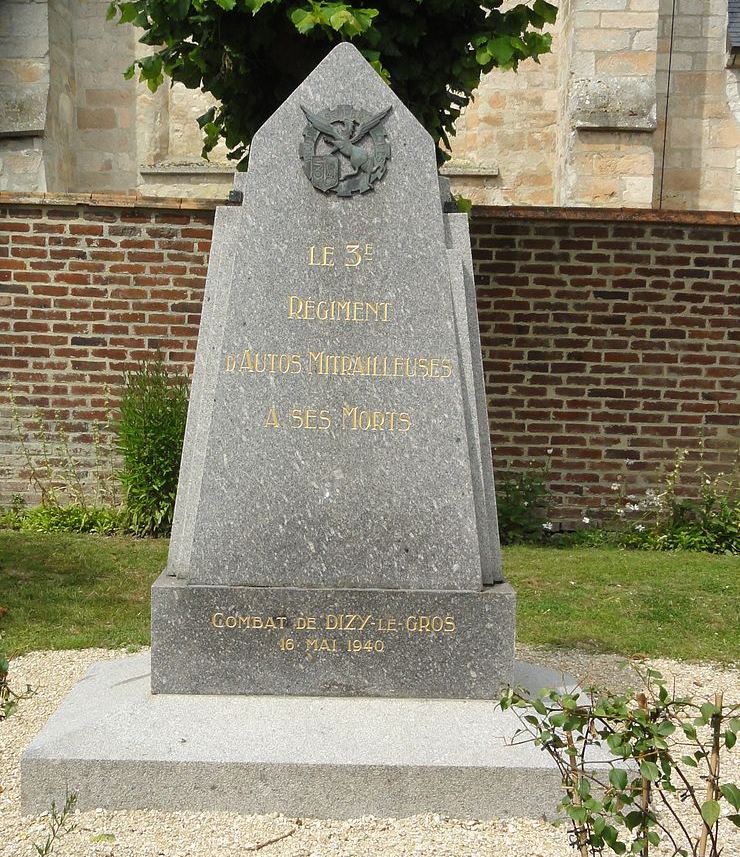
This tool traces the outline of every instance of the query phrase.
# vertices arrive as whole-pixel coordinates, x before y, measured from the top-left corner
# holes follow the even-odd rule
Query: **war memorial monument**
[[[82,806],[218,809],[336,817],[444,812],[456,816],[539,815],[558,789],[559,777],[538,749],[505,745],[517,723],[494,709],[498,691],[514,679],[515,595],[502,576],[486,404],[467,217],[451,210],[438,177],[433,140],[351,44],[337,46],[261,128],[251,144],[249,170],[235,177],[235,204],[217,209],[168,563],[152,589],[152,651],[95,666],[72,692],[23,756],[23,809],[37,812],[74,789]]]

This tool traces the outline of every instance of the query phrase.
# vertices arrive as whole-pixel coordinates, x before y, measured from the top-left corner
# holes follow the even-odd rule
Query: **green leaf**
[[[456,201],[458,204],[458,210],[469,212],[472,208],[472,202],[466,198],[460,197],[456,197]],[[539,699],[532,699],[532,706],[537,713],[543,716],[547,715],[547,710],[543,702]],[[463,208],[460,203],[462,199],[466,203],[470,203],[470,205]]]
[[[482,66],[487,65],[491,60],[491,56],[485,47],[479,47],[476,51],[476,61]]]
[[[736,742],[737,736],[736,732],[729,729],[725,731],[725,744],[728,749],[732,749]]]
[[[304,9],[296,9],[290,14],[291,21],[298,31],[299,33],[304,34],[310,31],[318,23],[318,19],[315,14]]]
[[[719,803],[714,800],[707,800],[702,804],[701,811],[701,815],[708,827],[712,827],[719,819],[721,811]]]
[[[622,792],[626,787],[628,782],[628,776],[625,770],[617,768],[612,768],[609,773],[609,780],[612,786]]]
[[[740,814],[732,814],[728,816],[728,818],[736,827],[740,828]]]
[[[680,758],[682,762],[690,767],[697,768],[697,761],[691,756],[685,755]]]
[[[736,785],[732,783],[728,783],[720,786],[720,791],[722,795],[730,804],[735,810],[740,810],[740,788]]]
[[[700,706],[700,710],[703,717],[707,722],[711,719],[711,717],[720,713],[720,709],[716,706],[711,703],[707,702]]]
[[[349,10],[345,8],[336,12],[329,17],[329,22],[332,27],[333,28],[338,31],[346,24],[355,22],[355,18]]]
[[[132,2],[128,2],[119,4],[120,15],[119,24],[131,23],[135,20],[139,13],[137,6]]]
[[[488,53],[495,61],[498,65],[504,67],[510,62],[514,54],[514,48],[509,38],[505,36],[499,36],[488,40],[486,49]]]
[[[178,20],[184,20],[190,10],[191,0],[176,0],[174,11],[174,17]]]
[[[588,780],[584,777],[579,780],[578,785],[578,792],[581,798],[584,800],[590,796],[590,784]]]
[[[624,815],[624,820],[625,824],[630,831],[634,829],[643,822],[643,813],[638,810],[634,810]]]
[[[569,805],[567,808],[567,815],[575,821],[581,823],[585,822],[588,815],[586,808],[581,806]]]
[[[657,781],[660,777],[660,770],[655,763],[648,761],[642,761],[640,764],[640,772],[642,776],[652,782]]]
[[[545,20],[548,24],[554,24],[557,16],[557,7],[543,0],[535,0],[533,7],[534,12]]]
[[[237,0],[215,0],[216,4],[226,11],[232,11],[236,5]]]
[[[669,721],[665,721],[660,723],[657,729],[658,734],[665,737],[669,736],[674,733],[676,728],[674,724]]]
[[[686,722],[686,723],[681,724],[685,735],[691,740],[695,740],[697,736],[696,728],[690,723]]]
[[[660,837],[658,833],[653,830],[647,831],[647,838],[649,842],[653,845],[659,845],[660,841]]]
[[[111,2],[108,7],[106,14],[106,21],[110,21],[110,20],[114,19],[117,11],[116,2]]]

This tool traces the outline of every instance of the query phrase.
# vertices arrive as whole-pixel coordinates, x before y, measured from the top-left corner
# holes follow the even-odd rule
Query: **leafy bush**
[[[740,499],[734,479],[720,475],[713,477],[707,474],[703,466],[703,447],[695,471],[700,481],[700,495],[698,501],[677,498],[676,490],[685,462],[687,450],[677,452],[673,469],[667,475],[659,492],[648,490],[640,501],[633,497],[620,498],[616,510],[617,517],[631,520],[621,539],[626,546],[662,550],[682,549],[734,554],[740,552]]]
[[[22,496],[17,494],[12,497],[10,506],[6,507],[0,507],[0,528],[7,529],[20,530],[22,520],[26,510],[26,502]]]
[[[186,378],[169,374],[160,358],[150,362],[143,363],[137,371],[126,375],[125,387],[120,406],[120,419],[116,429],[123,464],[120,477],[125,493],[124,519],[129,530],[139,536],[167,536],[171,530],[188,405],[188,384]]]
[[[545,0],[509,5],[501,12],[502,0],[447,0],[440,2],[413,0],[376,0],[368,7],[327,0],[112,0],[107,16],[144,29],[140,42],[151,47],[154,52],[135,61],[125,74],[130,78],[137,71],[153,92],[163,83],[166,75],[192,89],[199,89],[212,95],[218,104],[198,119],[204,138],[204,157],[223,137],[231,157],[245,167],[249,143],[256,131],[336,44],[351,40],[433,137],[442,161],[457,118],[471,99],[482,75],[495,68],[516,69],[521,60],[550,52],[551,35],[540,31],[556,19],[557,8]]]
[[[542,541],[544,532],[553,526],[546,519],[551,497],[548,485],[549,470],[547,466],[532,466],[528,472],[509,474],[496,480],[496,497],[500,536],[503,544],[535,543]]]
[[[672,468],[662,476],[657,488],[649,488],[640,494],[628,493],[622,476],[610,486],[616,498],[612,512],[597,522],[595,513],[587,512],[583,519],[584,523],[593,525],[574,532],[556,534],[552,544],[564,547],[587,546],[591,547],[612,546],[652,550],[688,550],[724,554],[737,554],[740,550],[740,497],[736,477],[721,473],[714,476],[707,474],[704,462],[704,444],[702,440],[693,474],[700,485],[698,500],[678,497],[679,485],[683,476],[688,450],[678,450]]]
[[[93,533],[101,535],[112,535],[121,529],[121,511],[104,507],[76,506],[78,505],[60,506],[41,505],[22,511],[17,525],[11,528],[26,532],[53,533]]]
[[[722,752],[732,750],[740,730],[740,704],[726,704],[721,693],[711,702],[676,697],[659,671],[647,669],[644,693],[624,695],[591,688],[584,693],[550,690],[533,697],[522,691],[507,689],[499,702],[502,710],[513,709],[523,726],[513,741],[520,743],[522,733],[549,754],[559,769],[565,794],[558,806],[570,825],[572,843],[582,857],[599,857],[607,849],[616,854],[632,853],[648,857],[654,846],[669,845],[671,855],[720,857],[722,840],[731,823],[740,828],[740,790],[735,783],[720,781]],[[726,821],[720,822],[723,804],[728,811]]]

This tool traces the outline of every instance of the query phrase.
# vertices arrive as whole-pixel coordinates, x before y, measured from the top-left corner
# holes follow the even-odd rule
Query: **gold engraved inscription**
[[[412,416],[409,412],[394,410],[383,411],[367,409],[357,405],[344,403],[339,411],[335,415],[329,408],[317,408],[296,406],[290,409],[282,422],[277,406],[272,404],[268,407],[265,419],[262,424],[263,428],[279,429],[285,427],[292,429],[325,432],[336,426],[343,431],[405,433],[410,431],[413,425]]]
[[[220,631],[232,631],[266,633],[280,651],[311,658],[315,655],[328,654],[371,655],[382,654],[401,634],[409,639],[420,638],[433,643],[456,634],[457,628],[455,617],[451,615],[433,614],[416,614],[401,616],[378,615],[354,612],[311,615],[302,613],[292,616],[273,616],[217,612],[211,615],[210,624]]]
[[[406,380],[410,379],[437,380],[451,377],[453,369],[450,358],[437,356],[415,355],[353,354],[309,350],[307,354],[269,352],[246,350],[224,354],[224,372],[251,375],[274,375],[278,376],[301,374],[336,377],[356,377],[376,379]]]
[[[354,268],[371,261],[373,256],[373,245],[369,243],[346,243],[344,247],[344,257],[343,266],[349,268]],[[310,245],[308,249],[308,267],[334,267],[335,247],[331,245]]]
[[[452,365],[450,360],[444,357],[371,355],[335,354],[324,351],[309,351],[307,373],[325,376],[388,378],[400,378],[445,379],[452,375]]]
[[[350,300],[341,298],[320,300],[292,294],[288,296],[287,315],[288,320],[364,322],[388,322],[392,315],[392,304],[387,301]]]

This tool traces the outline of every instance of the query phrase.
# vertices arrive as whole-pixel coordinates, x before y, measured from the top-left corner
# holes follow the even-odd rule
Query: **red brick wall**
[[[543,462],[551,449],[552,487],[558,501],[553,520],[573,522],[589,510],[613,506],[612,485],[621,475],[634,490],[654,485],[660,468],[671,465],[679,448],[691,451],[683,487],[689,494],[696,487],[695,466],[702,432],[705,438],[705,459],[708,471],[732,471],[738,448],[738,297],[740,293],[740,217],[650,212],[486,210],[478,213],[471,226],[477,270],[478,302],[494,456],[497,472],[525,469],[529,461]]]
[[[643,212],[484,209],[476,212],[471,228],[476,259],[481,328],[497,474],[549,459],[556,502],[552,520],[573,523],[586,511],[611,502],[610,484],[623,472],[647,486],[678,448],[695,448],[703,425],[706,438],[706,458],[712,468],[730,470],[737,447],[737,297],[740,280],[740,224],[734,215],[659,215]],[[24,199],[0,193],[0,503],[16,492],[32,495],[5,387],[10,377],[25,430],[30,430],[34,408],[51,418],[56,410],[69,430],[75,455],[84,463],[92,458],[91,424],[104,418],[106,384],[116,395],[123,373],[158,347],[168,360],[189,369],[193,360],[213,214],[208,203],[79,197]],[[32,452],[37,436],[27,432]]]

